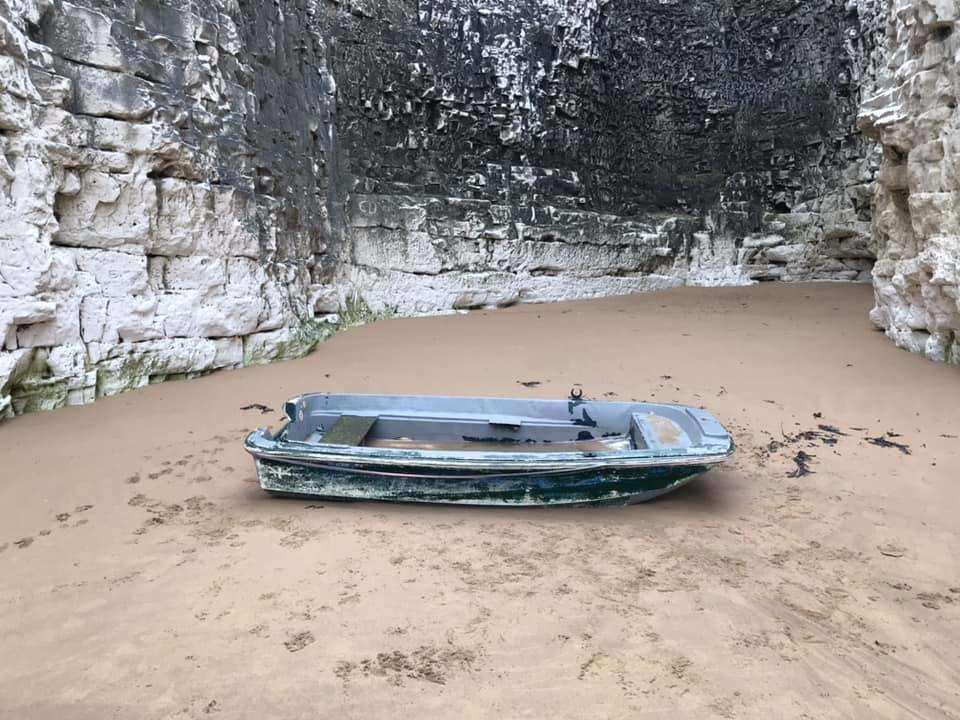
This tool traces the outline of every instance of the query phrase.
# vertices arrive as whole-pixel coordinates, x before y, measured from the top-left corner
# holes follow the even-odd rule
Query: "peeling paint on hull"
[[[655,466],[625,469],[588,469],[571,473],[471,476],[461,479],[402,476],[403,469],[391,476],[373,475],[351,468],[314,467],[307,465],[296,465],[259,458],[255,462],[261,487],[269,493],[339,500],[364,500],[494,506],[526,506],[604,504],[622,504],[646,501],[677,489],[708,469],[708,465]]]

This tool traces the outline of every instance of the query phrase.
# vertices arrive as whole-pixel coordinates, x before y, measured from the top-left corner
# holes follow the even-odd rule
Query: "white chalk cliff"
[[[960,91],[960,3],[950,0],[901,0],[893,4],[885,35],[889,60],[881,70],[877,93],[864,100],[859,120],[860,129],[883,144],[883,158],[874,199],[873,230],[878,256],[873,272],[876,302],[870,318],[899,346],[936,360],[960,364],[960,113],[957,108]]]
[[[960,362],[958,292],[960,213],[956,172],[957,3],[952,1],[813,0],[800,11],[769,0],[749,0],[736,13],[702,0],[630,8],[591,0],[429,0],[413,15],[402,1],[281,0],[241,5],[233,0],[0,0],[0,417],[83,402],[146,384],[303,354],[347,317],[384,312],[415,314],[614,294],[693,284],[744,284],[761,280],[868,280],[872,275],[878,294],[873,317],[898,344],[940,360]],[[853,129],[861,94],[869,92],[858,119],[869,141]]]
[[[113,18],[91,7],[34,0],[0,0],[0,415],[81,403],[171,377],[182,377],[302,353],[327,332],[324,322],[338,305],[330,288],[311,280],[316,248],[308,242],[297,258],[280,258],[281,202],[255,188],[247,137],[230,126],[251,125],[258,110],[249,89],[252,70],[237,58],[241,45],[227,3],[209,4],[203,14],[183,13],[162,23],[168,32],[151,35],[133,10],[116,3]],[[29,36],[45,16],[43,36],[58,47],[58,54]],[[222,133],[233,146],[215,140]]]

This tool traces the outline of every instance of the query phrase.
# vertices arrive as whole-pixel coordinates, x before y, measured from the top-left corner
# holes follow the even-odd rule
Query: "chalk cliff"
[[[326,50],[320,32],[312,28],[307,4],[286,13],[272,2],[244,10],[235,2],[53,2],[0,0],[0,340],[0,411],[18,412],[80,402],[170,377],[182,377],[304,351],[326,331],[327,312],[338,308],[327,284],[327,174],[322,170],[332,137],[333,80],[324,69]]]
[[[957,97],[960,90],[960,35],[956,31],[960,16],[960,4],[952,0],[900,0],[889,17],[886,34],[889,61],[883,66],[875,93],[865,99],[858,123],[865,133],[881,141],[883,157],[875,199],[874,232],[879,257],[873,271],[876,304],[870,318],[900,346],[936,360],[960,364],[960,114],[957,110]]]
[[[0,415],[78,403],[147,383],[301,354],[347,318],[382,312],[423,313],[636,291],[685,284],[740,284],[760,280],[868,280],[876,254],[869,230],[879,152],[853,128],[863,88],[876,89],[888,49],[880,40],[887,2],[824,0],[656,0],[383,0],[0,0]],[[930,20],[928,36],[939,37],[946,20]]]

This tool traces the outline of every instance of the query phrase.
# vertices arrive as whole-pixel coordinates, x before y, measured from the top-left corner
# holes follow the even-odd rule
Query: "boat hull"
[[[650,465],[639,467],[607,467],[548,473],[537,472],[497,474],[491,473],[473,474],[465,469],[459,477],[447,475],[436,477],[424,475],[422,468],[391,467],[387,473],[362,468],[312,464],[260,457],[255,460],[261,488],[273,494],[339,500],[406,502],[494,506],[521,506],[613,504],[644,502],[677,489],[710,468],[708,464]]]

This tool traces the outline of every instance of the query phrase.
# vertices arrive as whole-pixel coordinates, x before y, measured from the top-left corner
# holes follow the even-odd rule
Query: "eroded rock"
[[[54,4],[43,2],[0,3],[0,415],[82,402],[169,377],[189,376],[244,363],[244,336],[289,327],[299,342],[278,339],[271,357],[307,351],[311,334],[296,331],[316,316],[307,296],[330,272],[318,259],[328,244],[316,236],[327,214],[316,137],[298,120],[272,121],[281,108],[260,109],[284,78],[285,95],[301,115],[320,117],[328,101],[323,78],[315,76],[326,49],[320,32],[306,30],[306,7],[264,7],[251,17],[229,2],[142,3],[83,0]],[[298,57],[271,61],[269,69],[253,70],[264,43],[297,48]],[[258,187],[261,177],[284,176],[281,186]]]
[[[960,115],[957,111],[956,87],[960,79],[960,65],[956,60],[960,47],[960,35],[956,32],[960,9],[954,0],[903,0],[890,15],[887,30],[889,61],[878,81],[876,92],[864,101],[859,118],[860,129],[881,142],[884,152],[875,204],[873,229],[879,258],[873,270],[876,304],[869,317],[899,346],[936,360],[960,364],[960,133]]]

